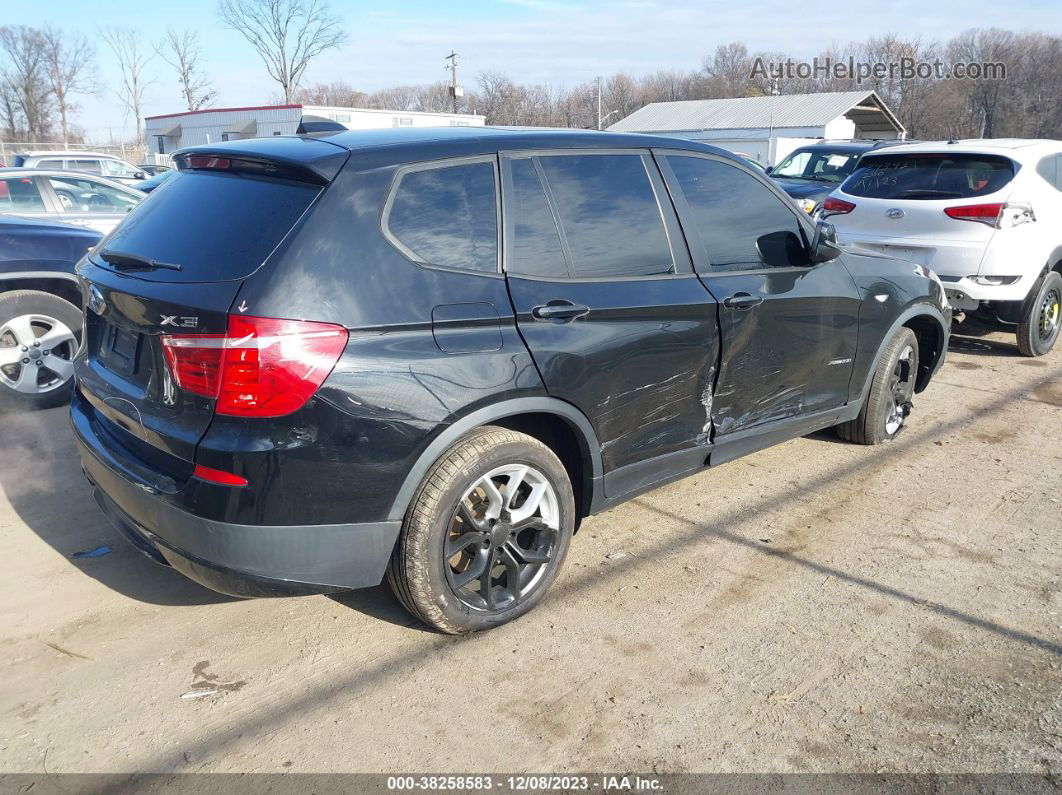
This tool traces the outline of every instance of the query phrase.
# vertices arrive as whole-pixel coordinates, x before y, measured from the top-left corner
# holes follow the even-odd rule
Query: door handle
[[[756,296],[746,293],[740,292],[725,299],[723,303],[726,307],[744,310],[752,308],[762,303],[764,299],[760,296]]]
[[[533,318],[539,320],[572,320],[589,314],[590,308],[584,305],[575,304],[567,301],[550,303],[533,307],[531,313]]]

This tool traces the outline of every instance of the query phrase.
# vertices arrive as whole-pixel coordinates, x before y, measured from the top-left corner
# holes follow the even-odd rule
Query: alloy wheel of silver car
[[[25,314],[10,319],[0,327],[0,384],[17,392],[31,395],[47,393],[62,387],[73,376],[73,360],[78,344],[75,334],[66,324],[52,317],[41,314]]]

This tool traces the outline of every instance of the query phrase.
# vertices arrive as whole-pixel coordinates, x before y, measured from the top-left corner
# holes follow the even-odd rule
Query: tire
[[[411,614],[440,632],[462,634],[499,626],[528,612],[542,599],[562,566],[575,527],[575,507],[573,491],[565,467],[549,448],[529,435],[490,425],[473,431],[450,448],[429,470],[410,505],[386,575],[394,593]],[[536,500],[530,517],[520,517],[532,499]],[[484,485],[488,479],[495,491],[489,495]],[[514,477],[518,481],[512,496],[508,493]],[[512,524],[524,528],[512,536]]]
[[[1021,355],[1028,357],[1042,356],[1050,352],[1058,339],[1062,323],[1062,276],[1056,271],[1050,271],[1041,280],[1033,296],[1028,300],[1016,332],[1018,349]]]
[[[914,332],[908,328],[901,328],[887,344],[875,370],[870,389],[858,416],[852,420],[837,426],[838,433],[841,438],[857,444],[874,445],[893,439],[900,433],[910,412],[918,370],[918,344]]]
[[[68,403],[73,389],[73,371],[72,362],[80,340],[83,322],[80,310],[68,301],[46,292],[31,290],[20,290],[0,294],[0,407],[19,409],[44,409]]]

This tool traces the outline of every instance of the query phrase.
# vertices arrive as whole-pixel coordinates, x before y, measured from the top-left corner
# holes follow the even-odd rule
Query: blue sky
[[[500,70],[521,81],[569,85],[619,71],[641,74],[664,68],[693,69],[719,44],[742,39],[752,50],[781,50],[809,58],[829,46],[888,32],[943,40],[966,28],[991,26],[1062,33],[1062,5],[1056,0],[902,0],[886,3],[811,3],[783,0],[478,0],[448,2],[332,0],[351,39],[341,50],[321,56],[310,65],[305,82],[344,80],[365,92],[396,85],[447,79],[443,58],[453,48],[461,54],[460,80],[471,88],[477,71]],[[27,0],[3,0],[0,24],[52,25],[92,34],[99,26],[120,25],[134,28],[154,42],[168,24],[200,31],[206,66],[220,91],[217,106],[264,104],[277,91],[254,52],[238,35],[221,27],[216,15],[217,0],[85,2],[81,0],[55,0],[44,4]],[[114,95],[105,87],[98,95],[78,98],[82,107],[78,120],[94,142],[105,143],[109,134],[131,133],[131,123]],[[147,115],[182,110],[177,86],[166,66],[157,59],[150,67],[158,81],[148,92]],[[117,83],[111,57],[101,43],[98,55],[100,84],[106,86]]]

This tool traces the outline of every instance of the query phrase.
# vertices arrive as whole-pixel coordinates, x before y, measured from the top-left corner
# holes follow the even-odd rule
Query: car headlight
[[[817,202],[815,200],[806,198],[796,199],[797,205],[809,215],[813,214],[817,206]]]
[[[991,286],[998,286],[1014,284],[1022,277],[1018,276],[992,276],[974,275],[969,277],[970,280],[980,285]]]

